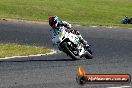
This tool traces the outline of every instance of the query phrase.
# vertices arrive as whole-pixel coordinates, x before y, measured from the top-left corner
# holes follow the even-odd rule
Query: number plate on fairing
[[[68,37],[70,40],[71,41],[75,44],[78,44],[79,42],[79,38],[75,35],[71,33],[69,33]]]

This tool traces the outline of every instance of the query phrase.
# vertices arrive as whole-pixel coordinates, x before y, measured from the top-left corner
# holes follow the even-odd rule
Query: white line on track
[[[89,26],[92,27],[99,27],[97,26]]]
[[[50,53],[42,54],[33,55],[23,56],[14,56],[10,57],[0,58],[0,60],[4,60],[17,58],[21,58],[26,57],[24,58],[29,57],[34,57],[41,56],[50,55],[58,53],[60,53],[60,51],[51,49],[51,52]]]
[[[118,87],[105,87],[108,88],[132,88],[132,86],[120,86]]]

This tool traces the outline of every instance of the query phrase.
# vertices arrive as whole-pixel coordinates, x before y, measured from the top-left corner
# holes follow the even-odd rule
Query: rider
[[[52,37],[58,35],[59,33],[59,31],[60,27],[64,26],[65,28],[70,29],[71,29],[71,24],[69,24],[69,23],[65,21],[61,21],[58,16],[50,16],[49,19],[49,24],[52,28],[51,33],[52,31]],[[79,37],[81,42],[83,43],[86,48],[90,46],[87,44],[87,41],[85,41],[79,32],[80,31],[74,30],[70,30],[70,32],[72,32],[74,34],[78,35],[78,37]]]

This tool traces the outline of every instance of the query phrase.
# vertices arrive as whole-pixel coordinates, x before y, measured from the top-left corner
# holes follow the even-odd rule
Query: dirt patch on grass
[[[36,21],[22,20],[15,19],[5,18],[0,18],[0,21],[5,21],[17,23],[19,22],[22,23],[22,22],[25,23],[31,23],[44,24],[48,24],[48,22],[44,22]]]

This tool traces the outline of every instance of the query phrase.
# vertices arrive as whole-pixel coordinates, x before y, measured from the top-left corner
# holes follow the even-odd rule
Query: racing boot
[[[85,49],[88,49],[89,47],[89,45],[88,45],[86,40],[84,40],[80,33],[78,32],[80,31],[75,30],[71,30],[72,33],[75,34],[79,37],[80,41],[84,46]]]
[[[83,38],[83,40],[81,40],[83,44],[85,49],[88,50],[90,46],[87,42],[87,40],[86,42]]]
[[[84,46],[84,47],[86,50],[89,49],[90,45],[88,44],[86,40],[85,41],[81,35],[78,35],[80,39],[80,41]]]

